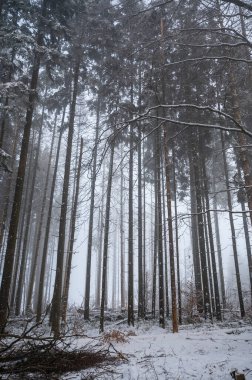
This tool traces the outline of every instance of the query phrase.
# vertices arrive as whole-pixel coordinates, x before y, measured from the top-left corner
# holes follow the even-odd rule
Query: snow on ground
[[[213,379],[231,380],[230,371],[235,368],[244,373],[247,380],[252,379],[252,326],[241,323],[238,323],[227,326],[206,324],[199,326],[182,326],[178,334],[172,334],[168,329],[164,330],[158,327],[139,326],[132,329],[121,326],[120,331],[126,333],[130,330],[134,332],[137,336],[128,336],[128,342],[122,343],[112,342],[116,350],[122,353],[126,360],[117,365],[113,374],[99,376],[99,379],[152,380],[158,379],[162,380]],[[76,378],[83,379],[84,372],[81,377],[73,377]],[[74,378],[70,376],[63,379],[70,379]],[[119,327],[113,326],[111,330]]]

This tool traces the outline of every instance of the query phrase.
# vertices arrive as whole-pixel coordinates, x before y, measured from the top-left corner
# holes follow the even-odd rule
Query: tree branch
[[[252,11],[252,5],[250,5],[247,3],[243,1],[239,0],[222,0],[223,2],[236,5],[249,10]]]

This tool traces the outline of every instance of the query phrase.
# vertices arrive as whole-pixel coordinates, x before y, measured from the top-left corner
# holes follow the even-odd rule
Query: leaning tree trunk
[[[76,58],[78,60],[75,62],[73,82],[73,91],[72,100],[70,108],[69,121],[68,137],[67,142],[67,149],[65,161],[64,177],[62,193],[62,199],[60,217],[59,233],[57,255],[57,259],[55,280],[51,311],[50,318],[53,332],[55,336],[59,336],[60,332],[60,324],[62,301],[61,303],[62,295],[63,273],[64,260],[65,238],[66,221],[70,175],[70,170],[72,150],[72,146],[74,131],[74,126],[75,112],[78,88],[78,83],[80,68],[81,55],[80,52]]]
[[[106,209],[105,215],[104,238],[103,260],[102,273],[102,281],[101,298],[100,327],[100,331],[103,332],[104,330],[104,316],[105,302],[107,283],[107,272],[108,250],[109,236],[110,214],[111,196],[112,184],[113,172],[114,150],[114,146],[115,144],[113,135],[111,142],[111,148],[110,157],[109,170],[107,190]]]
[[[8,314],[9,297],[14,261],[17,234],[22,197],[23,192],[23,188],[29,144],[33,113],[35,105],[36,93],[40,64],[41,54],[37,48],[35,54],[30,87],[30,92],[28,102],[28,106],[26,114],[26,121],[22,140],[20,157],[14,197],[10,222],[5,259],[0,292],[0,330],[3,331],[7,322]],[[36,42],[38,46],[43,46],[43,20],[46,16],[47,0],[43,0],[41,7],[41,19],[38,31],[37,41]]]
[[[97,158],[98,140],[99,136],[100,114],[100,100],[98,95],[97,103],[96,118],[96,124],[95,141],[93,153],[93,162],[92,171],[91,190],[90,202],[89,223],[88,241],[87,256],[86,276],[85,289],[84,313],[84,319],[87,320],[89,319],[89,315],[90,293],[91,269],[92,246],[93,234],[93,228],[94,210],[95,190],[96,178],[97,162]]]

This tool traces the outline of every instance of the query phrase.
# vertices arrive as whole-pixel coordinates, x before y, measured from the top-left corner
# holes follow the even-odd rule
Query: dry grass
[[[113,330],[103,334],[102,339],[103,342],[106,343],[114,343],[112,342],[121,343],[127,343],[128,341],[128,337],[131,336],[136,336],[135,332],[133,331],[129,331],[125,333],[118,330]]]

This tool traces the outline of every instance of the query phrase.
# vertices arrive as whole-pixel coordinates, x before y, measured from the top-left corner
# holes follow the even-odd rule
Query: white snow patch
[[[246,380],[252,380],[252,326],[248,325],[239,325],[232,328],[224,328],[220,326],[208,324],[199,327],[183,326],[179,333],[175,334],[157,327],[144,328],[144,327],[133,329],[136,334],[136,336],[129,336],[127,343],[117,343],[113,342],[113,345],[127,360],[116,366],[113,373],[106,375],[102,375],[101,379],[150,380],[160,379],[161,380],[177,380],[198,379],[209,380],[214,379],[231,380],[230,370],[237,369],[245,374]],[[132,329],[120,327],[120,330],[126,332]],[[82,379],[81,375],[75,375],[74,379]]]

